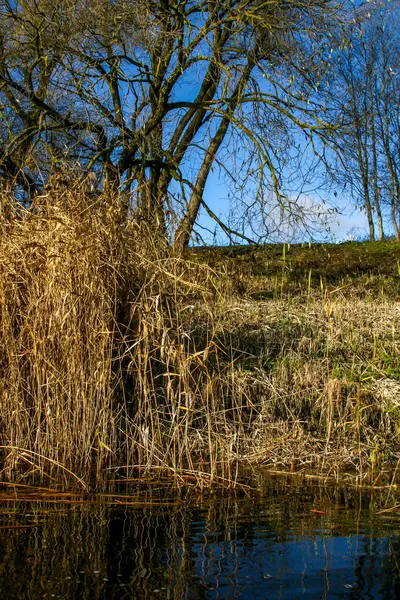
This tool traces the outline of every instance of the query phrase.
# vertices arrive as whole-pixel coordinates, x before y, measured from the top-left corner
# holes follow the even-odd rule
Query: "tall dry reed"
[[[58,187],[37,198],[26,211],[4,191],[0,198],[0,449],[1,477],[16,482],[35,478],[75,481],[84,488],[99,481],[133,477],[147,480],[168,474],[178,482],[229,484],[237,478],[240,464],[265,464],[274,468],[299,468],[338,473],[347,468],[371,483],[395,481],[399,473],[400,373],[398,333],[400,325],[395,278],[390,283],[390,296],[371,297],[365,284],[364,294],[352,291],[349,281],[332,287],[322,277],[314,286],[310,271],[292,284],[291,258],[285,252],[283,266],[268,276],[242,274],[236,281],[219,265],[216,271],[201,262],[195,252],[179,258],[134,215],[127,215],[116,196],[91,194],[83,182],[71,188]],[[251,298],[261,291],[265,300]]]
[[[243,394],[237,395],[229,356],[224,355],[213,334],[213,317],[204,310],[205,301],[218,293],[215,276],[211,270],[175,257],[132,217],[127,217],[119,207],[117,198],[90,195],[83,183],[70,189],[54,189],[36,199],[28,211],[11,204],[11,197],[3,192],[2,200],[0,254],[0,387],[1,407],[0,420],[2,472],[4,477],[40,476],[78,478],[83,486],[93,479],[107,478],[114,469],[125,475],[163,472],[198,477],[200,469],[209,478],[233,478],[231,457],[240,432]]]

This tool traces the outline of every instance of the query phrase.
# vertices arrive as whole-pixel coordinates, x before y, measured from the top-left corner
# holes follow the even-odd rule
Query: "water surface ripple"
[[[294,486],[272,481],[266,485],[261,498],[202,498],[181,495],[157,506],[153,499],[149,506],[130,504],[113,505],[101,498],[95,503],[60,504],[0,501],[0,598],[7,600],[80,599],[84,600],[111,599],[270,599],[317,598],[372,599],[383,598],[387,600],[400,598],[399,572],[400,556],[399,531],[400,511],[377,514],[381,499],[336,488],[324,489],[311,486]],[[125,491],[132,499],[132,490]]]

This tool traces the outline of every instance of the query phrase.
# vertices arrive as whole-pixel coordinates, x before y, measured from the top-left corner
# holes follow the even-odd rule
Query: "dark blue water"
[[[5,600],[22,599],[159,599],[164,598],[223,599],[278,599],[295,598],[400,599],[400,547],[399,538],[400,512],[377,513],[387,501],[386,497],[331,488],[327,489],[270,482],[258,498],[199,498],[193,494],[180,493],[180,497],[157,497],[126,489],[128,505],[113,505],[109,496],[103,496],[90,503],[64,505],[60,503],[0,501],[0,598]],[[134,505],[134,497],[153,504],[146,507]],[[395,504],[395,498],[389,498],[389,504]]]

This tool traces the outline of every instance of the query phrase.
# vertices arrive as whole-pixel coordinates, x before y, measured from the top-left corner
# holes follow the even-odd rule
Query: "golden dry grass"
[[[234,394],[228,391],[235,386],[228,360],[219,361],[220,350],[213,337],[212,315],[204,308],[217,293],[217,279],[212,270],[173,256],[148,233],[144,225],[123,217],[116,200],[101,196],[90,199],[83,184],[71,190],[55,190],[35,199],[35,205],[26,211],[12,207],[10,197],[3,193],[0,250],[0,324],[2,341],[0,359],[0,391],[2,408],[0,418],[2,474],[6,478],[40,477],[76,479],[84,486],[114,470],[125,476],[138,472],[145,475],[167,472],[177,477],[196,477],[199,481],[230,480],[235,477],[226,441],[227,433],[235,428],[229,412]],[[203,323],[197,337],[192,334],[192,318],[198,305],[202,306]]]
[[[15,206],[6,192],[1,196],[0,281],[0,455],[2,479],[17,482],[33,480],[74,482],[86,490],[97,481],[134,477],[147,481],[170,475],[180,484],[227,485],[236,480],[242,466],[265,465],[275,468],[307,469],[329,474],[350,470],[365,482],[395,481],[397,473],[400,412],[399,310],[393,281],[389,293],[356,293],[355,279],[342,286],[321,277],[315,282],[309,273],[294,282],[286,256],[271,274],[249,273],[235,263],[211,267],[189,253],[186,258],[177,257],[151,235],[144,224],[125,216],[115,197],[89,195],[83,183],[71,189],[57,189],[37,198],[28,211]]]
[[[372,302],[364,299],[339,298],[332,300],[319,297],[300,302],[236,300],[221,316],[221,331],[230,332],[231,343],[237,352],[236,377],[242,377],[258,412],[253,421],[251,440],[241,455],[252,463],[282,466],[335,473],[348,469],[370,479],[387,470],[386,478],[393,474],[393,466],[399,458],[400,409],[399,352],[400,309],[397,302],[383,299]]]

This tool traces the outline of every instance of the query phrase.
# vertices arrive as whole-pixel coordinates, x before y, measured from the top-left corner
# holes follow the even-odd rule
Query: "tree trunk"
[[[247,83],[255,63],[256,58],[255,56],[250,59],[245,67],[239,80],[230,98],[229,107],[222,118],[217,131],[211,141],[207,150],[194,187],[187,210],[177,230],[174,243],[174,249],[179,253],[183,253],[185,248],[188,246],[193,229],[200,207],[206,182],[217,153],[224,139],[233,115],[243,91]]]
[[[377,214],[378,226],[378,237],[379,241],[384,241],[384,236],[383,219],[380,204],[380,197],[379,188],[378,173],[377,156],[376,141],[375,132],[375,128],[376,127],[372,126],[372,139],[373,161],[373,181],[374,201],[375,209]],[[374,119],[374,115],[372,118]]]
[[[394,186],[393,187],[393,193],[391,193],[391,216],[397,242],[398,241],[400,241],[400,229],[397,220],[396,212],[398,212],[398,208],[396,205],[395,199]]]

